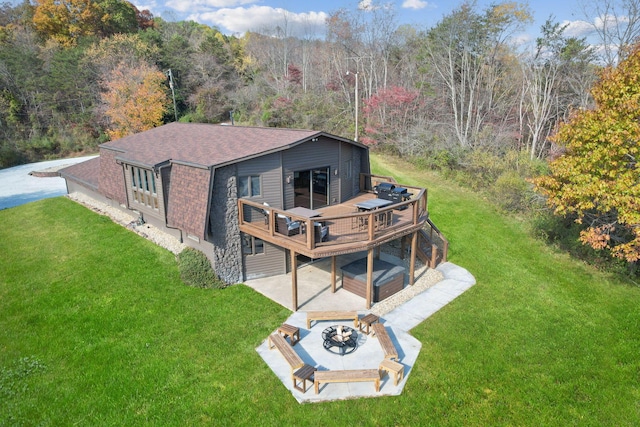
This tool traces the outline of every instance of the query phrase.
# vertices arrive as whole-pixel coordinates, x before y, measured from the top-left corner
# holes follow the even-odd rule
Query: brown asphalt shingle
[[[185,162],[208,167],[225,164],[283,148],[311,138],[321,133],[316,131],[273,128],[266,128],[186,123],[172,123],[104,144],[100,147],[122,151],[117,157],[122,160],[148,166],[154,166],[170,160],[180,162]]]

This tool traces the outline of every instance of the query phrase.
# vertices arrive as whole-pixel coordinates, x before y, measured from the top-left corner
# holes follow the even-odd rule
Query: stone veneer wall
[[[236,166],[232,165],[214,170],[214,181],[210,215],[210,236],[208,240],[213,244],[213,258],[215,271],[223,281],[230,284],[241,282],[243,276],[242,261],[243,263],[240,233],[238,219],[239,217],[237,199]]]

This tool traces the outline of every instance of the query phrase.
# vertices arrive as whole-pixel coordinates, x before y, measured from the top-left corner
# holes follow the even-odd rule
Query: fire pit
[[[356,350],[358,335],[354,329],[349,327],[339,325],[341,326],[332,326],[326,329],[322,333],[323,345],[326,350],[336,354],[342,355],[349,354]]]

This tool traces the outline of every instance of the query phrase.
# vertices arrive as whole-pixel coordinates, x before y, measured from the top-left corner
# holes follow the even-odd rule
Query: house
[[[375,198],[374,189],[378,182],[389,182],[388,178],[371,176],[367,147],[354,141],[318,131],[181,123],[173,123],[103,144],[99,148],[99,157],[64,169],[60,173],[67,183],[68,193],[78,192],[121,209],[135,212],[143,220],[167,232],[186,244],[202,251],[209,257],[217,274],[227,283],[237,283],[252,278],[295,272],[300,256],[315,259],[377,248],[386,241],[412,235],[412,257],[416,253],[417,233],[428,221],[425,189],[413,188],[410,197],[399,199],[394,208],[356,209],[351,201]],[[298,286],[293,273],[294,289]]]

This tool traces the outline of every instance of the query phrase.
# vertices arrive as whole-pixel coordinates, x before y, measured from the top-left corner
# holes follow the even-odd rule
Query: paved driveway
[[[87,160],[95,156],[82,157],[49,161],[27,164],[5,169],[0,169],[0,209],[6,209],[42,199],[61,196],[66,194],[66,185],[65,180],[59,177],[47,177],[41,178],[28,175],[30,172],[43,170],[56,167],[64,167]]]

